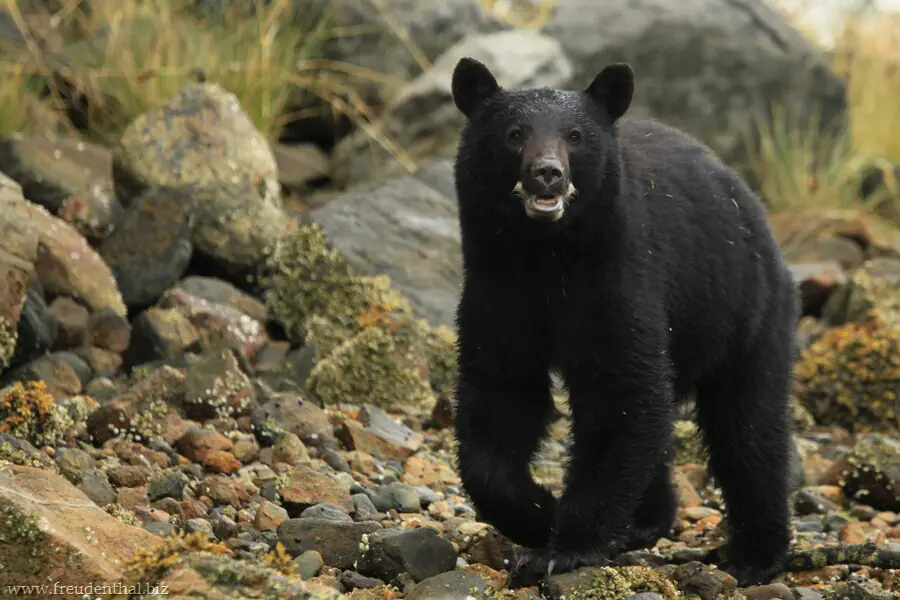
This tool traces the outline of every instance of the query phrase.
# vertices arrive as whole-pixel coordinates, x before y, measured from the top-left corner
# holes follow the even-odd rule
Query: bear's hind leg
[[[730,530],[726,569],[734,575],[742,586],[766,583],[781,569],[790,544],[789,513],[789,464],[792,445],[789,403],[792,367],[792,324],[788,310],[778,318],[769,320],[751,348],[732,357],[726,367],[718,371],[714,377],[697,387],[698,422],[709,450],[709,466],[723,493]]]

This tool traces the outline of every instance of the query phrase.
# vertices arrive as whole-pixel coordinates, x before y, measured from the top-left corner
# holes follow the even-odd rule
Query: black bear
[[[792,448],[789,402],[794,334],[800,308],[794,284],[766,218],[765,207],[748,186],[707,147],[681,131],[655,121],[624,117],[634,94],[634,72],[628,64],[609,64],[584,91],[502,88],[486,65],[463,57],[452,74],[452,97],[466,119],[455,165],[464,277],[457,313],[459,371],[455,425],[461,481],[481,518],[527,550],[510,570],[509,587],[537,584],[545,574],[608,563],[620,552],[652,545],[670,530],[677,505],[669,474],[674,403],[695,391],[697,420],[709,453],[710,468],[724,495],[731,536],[720,565],[744,586],[769,581],[782,568],[790,546],[789,459]],[[562,494],[558,499],[532,479],[529,464],[554,415],[549,374],[559,373],[568,390],[573,442]]]

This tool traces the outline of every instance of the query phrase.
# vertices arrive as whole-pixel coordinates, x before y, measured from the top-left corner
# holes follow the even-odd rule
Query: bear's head
[[[579,92],[544,88],[528,89],[503,89],[485,64],[467,56],[458,62],[453,72],[451,87],[454,104],[468,120],[462,134],[456,165],[456,181],[461,210],[485,220],[491,212],[505,218],[526,218],[531,221],[560,222],[565,215],[575,215],[589,207],[578,205],[598,199],[608,161],[617,157],[616,121],[628,110],[634,93],[634,74],[629,64],[617,63],[605,67],[585,90]]]

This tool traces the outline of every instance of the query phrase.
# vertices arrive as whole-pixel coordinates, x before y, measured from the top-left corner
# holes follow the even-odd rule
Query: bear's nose
[[[532,176],[538,181],[549,188],[558,183],[563,178],[563,168],[561,163],[558,159],[544,158],[536,161],[532,167]]]

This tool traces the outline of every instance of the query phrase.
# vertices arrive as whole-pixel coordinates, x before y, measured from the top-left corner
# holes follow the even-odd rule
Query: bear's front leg
[[[528,551],[510,572],[508,585],[512,588],[533,585],[549,574],[570,571],[583,566],[600,566],[609,563],[628,536],[635,509],[664,459],[672,423],[672,401],[671,382],[664,356],[636,356],[625,350],[625,359],[576,369],[568,375],[574,441],[564,493],[557,503],[554,529],[547,547]]]
[[[549,490],[535,482],[530,471],[530,462],[545,434],[553,409],[548,382],[538,374],[524,375],[515,381],[486,379],[463,374],[459,378],[455,424],[458,446],[457,451],[458,467],[462,484],[482,520],[491,524],[514,543],[529,547],[541,547],[548,543],[554,520],[556,499]]]

